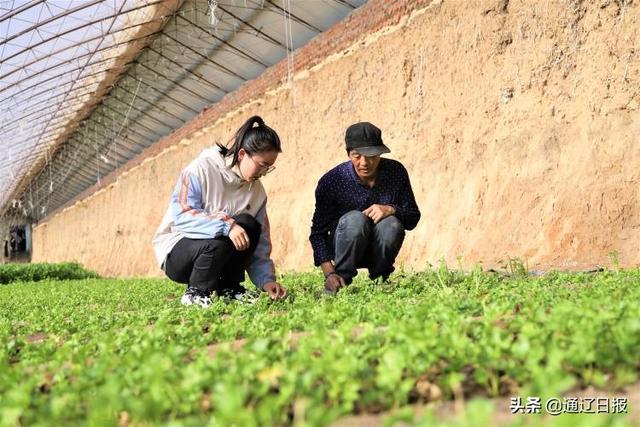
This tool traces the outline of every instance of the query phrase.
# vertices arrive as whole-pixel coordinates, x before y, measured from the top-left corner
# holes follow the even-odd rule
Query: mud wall
[[[34,231],[34,261],[77,260],[107,276],[160,275],[149,242],[168,204],[172,187],[180,171],[200,151],[218,141],[226,142],[249,115],[259,114],[280,133],[284,146],[276,171],[263,179],[268,193],[275,261],[280,270],[306,270],[313,264],[308,237],[317,180],[328,168],[346,159],[342,139],[347,125],[364,119],[380,126],[392,157],[406,164],[423,217],[417,228],[408,234],[398,262],[417,270],[442,258],[455,266],[459,256],[467,267],[479,262],[490,268],[509,256],[526,260],[530,269],[586,269],[609,264],[614,257],[624,266],[640,265],[640,62],[640,4],[636,1],[432,1],[398,2],[392,11],[384,1],[373,0],[297,53],[294,82],[284,83],[285,69],[281,64],[215,106],[135,160],[118,175],[42,222]],[[364,32],[354,33],[354,24],[361,24]]]

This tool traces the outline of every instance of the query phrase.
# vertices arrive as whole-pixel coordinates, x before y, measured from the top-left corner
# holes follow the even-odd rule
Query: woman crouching
[[[220,145],[205,150],[183,170],[175,186],[170,204],[154,237],[153,244],[157,260],[168,277],[175,282],[188,284],[180,303],[187,305],[210,306],[212,294],[242,299],[246,289],[240,285],[247,271],[252,282],[260,289],[268,293],[272,299],[284,298],[288,291],[275,281],[274,264],[270,257],[271,249],[269,223],[267,215],[267,196],[259,179],[274,169],[274,165],[281,150],[281,144],[277,133],[257,115],[247,120],[237,132],[232,147],[228,148]]]

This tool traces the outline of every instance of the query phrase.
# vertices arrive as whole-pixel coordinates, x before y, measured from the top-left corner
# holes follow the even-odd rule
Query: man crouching
[[[406,230],[414,230],[420,218],[420,212],[416,203],[407,172],[399,161],[379,157],[391,151],[383,142],[380,129],[367,121],[350,125],[345,134],[346,149],[349,160],[336,166],[321,177],[315,190],[316,204],[312,222],[310,240],[313,250],[315,265],[321,267],[325,277],[325,291],[333,294],[342,287],[351,283],[357,272],[357,268],[367,268],[371,279],[381,278],[385,282],[394,270],[394,262],[403,242]]]

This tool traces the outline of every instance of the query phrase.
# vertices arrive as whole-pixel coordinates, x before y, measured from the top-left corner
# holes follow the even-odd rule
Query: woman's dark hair
[[[218,143],[221,152],[224,157],[233,156],[231,166],[238,164],[238,154],[240,149],[244,148],[249,155],[270,151],[282,152],[280,138],[274,130],[265,124],[262,118],[258,116],[252,116],[239,128],[235,135],[233,145],[228,148]]]

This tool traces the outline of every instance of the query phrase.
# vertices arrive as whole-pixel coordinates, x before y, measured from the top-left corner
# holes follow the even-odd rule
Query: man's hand
[[[364,214],[373,220],[374,224],[376,224],[386,217],[394,215],[397,212],[393,206],[386,205],[374,204],[363,211]]]
[[[287,294],[287,289],[283,287],[283,286],[276,282],[269,282],[263,286],[263,290],[267,292],[272,300],[280,299],[284,299]]]
[[[229,233],[229,237],[237,251],[243,251],[249,248],[250,242],[249,236],[244,229],[238,224],[235,221],[232,225]]]
[[[324,285],[326,290],[332,293],[337,292],[341,288],[345,286],[345,282],[343,278],[339,275],[334,272],[328,275],[325,279],[325,283]]]

